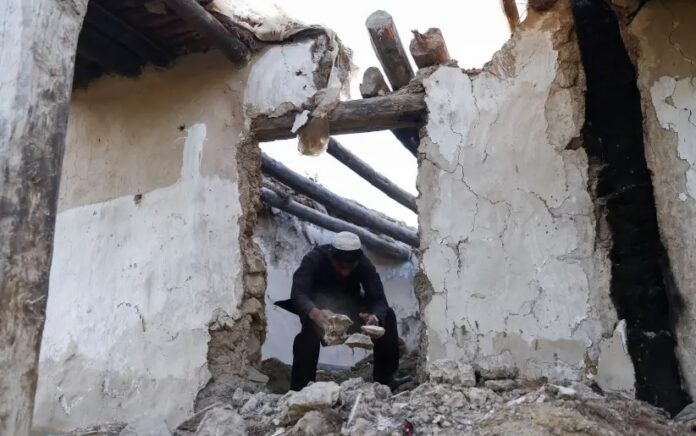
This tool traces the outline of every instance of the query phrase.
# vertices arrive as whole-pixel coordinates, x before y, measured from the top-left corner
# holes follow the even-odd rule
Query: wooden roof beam
[[[372,46],[392,88],[395,91],[407,85],[414,77],[414,73],[392,17],[387,12],[379,10],[367,17],[366,23]],[[399,129],[392,132],[415,157],[420,140],[418,129],[408,128],[410,129]]]
[[[249,61],[250,55],[250,49],[238,38],[230,33],[217,19],[195,0],[164,0],[167,6],[172,9],[184,20],[200,33],[211,40],[214,46],[221,50],[230,61],[237,63]]]
[[[426,107],[423,93],[416,94],[396,94],[375,98],[339,102],[335,108],[328,113],[329,126],[331,135],[368,132],[407,127],[421,127],[425,121]],[[293,138],[297,135],[291,131],[295,121],[296,113],[289,113],[279,117],[269,118],[265,116],[256,117],[251,124],[251,131],[259,142]]]
[[[411,249],[405,245],[379,236],[354,224],[336,218],[299,203],[288,197],[284,197],[270,189],[263,187],[261,190],[261,198],[262,202],[272,207],[282,210],[303,220],[334,232],[349,231],[356,234],[361,240],[365,246],[383,255],[405,261],[409,260],[411,255]]]
[[[293,171],[280,162],[273,159],[263,153],[261,169],[264,174],[280,182],[298,192],[322,204],[328,209],[358,225],[367,227],[417,248],[419,242],[416,229],[410,228],[385,218],[357,203],[344,198],[334,193],[320,184],[312,181],[305,177]]]
[[[85,21],[96,28],[107,36],[113,39],[141,57],[144,60],[155,65],[163,67],[168,65],[171,61],[169,54],[157,44],[119,18],[112,14],[94,1],[90,1],[88,6],[88,10],[85,17]]]
[[[328,145],[327,152],[336,159],[389,197],[410,210],[417,213],[417,209],[415,197],[395,184],[386,177],[378,172],[369,165],[340,144],[336,139],[330,138]]]

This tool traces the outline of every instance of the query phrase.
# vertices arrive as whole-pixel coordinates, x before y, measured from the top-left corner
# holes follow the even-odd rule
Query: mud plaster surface
[[[527,377],[547,376],[551,379],[577,379],[590,370],[584,362],[598,362],[601,339],[611,336],[617,318],[609,297],[609,264],[605,245],[598,243],[593,205],[588,188],[588,162],[584,149],[576,146],[584,120],[584,85],[567,2],[559,2],[553,11],[526,22],[480,74],[468,74],[451,67],[442,67],[424,81],[429,117],[421,147],[423,153],[418,178],[422,258],[420,267],[432,289],[421,299],[427,334],[427,359],[462,358],[483,367],[514,364]]]
[[[683,376],[692,397],[696,396],[696,271],[694,267],[696,252],[696,117],[696,48],[696,5],[687,1],[653,0],[644,6],[625,30],[626,39],[632,44],[643,108],[646,158],[651,171],[661,237],[667,248],[678,294],[673,295],[672,306],[676,320],[677,350]]]
[[[75,95],[71,114],[56,231],[47,314],[40,361],[40,375],[34,421],[35,427],[65,430],[97,422],[130,421],[145,413],[164,418],[171,427],[192,412],[195,395],[210,377],[208,362],[209,322],[224,316],[240,318],[237,310],[242,300],[244,267],[240,252],[242,205],[239,199],[249,197],[248,186],[238,187],[242,178],[237,168],[238,138],[242,126],[240,89],[245,72],[230,72],[227,61],[213,54],[185,59],[171,71],[147,73],[137,80],[105,78]]]

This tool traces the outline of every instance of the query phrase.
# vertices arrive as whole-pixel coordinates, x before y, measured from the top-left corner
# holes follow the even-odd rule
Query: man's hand
[[[378,325],[379,321],[377,317],[373,314],[364,313],[360,313],[360,317],[361,317],[365,325]]]
[[[335,314],[330,310],[314,308],[308,314],[309,318],[319,326],[319,327],[324,328],[328,322],[329,318]]]

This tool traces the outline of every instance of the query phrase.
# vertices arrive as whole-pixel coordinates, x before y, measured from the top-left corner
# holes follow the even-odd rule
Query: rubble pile
[[[201,423],[196,427],[189,420],[173,434],[180,436],[235,435],[276,435],[461,435],[466,434],[489,435],[511,434],[522,435],[570,434],[579,435],[681,435],[689,430],[684,424],[670,420],[664,412],[645,403],[613,394],[605,394],[583,383],[574,383],[564,386],[537,381],[519,380],[514,369],[503,368],[490,371],[476,371],[469,365],[448,360],[441,360],[430,364],[430,381],[407,391],[393,394],[388,387],[358,378],[353,378],[338,384],[332,381],[314,383],[299,392],[289,392],[285,394],[249,393],[238,389],[229,402],[215,404],[200,412],[193,418]],[[220,423],[218,429],[210,429],[211,422]]]
[[[178,436],[220,436],[264,435],[283,436],[318,435],[380,436],[385,435],[566,435],[683,435],[693,430],[694,408],[685,411],[683,419],[670,420],[665,412],[646,403],[614,394],[604,394],[596,387],[576,382],[565,385],[519,379],[515,368],[475,369],[466,363],[440,359],[429,364],[429,381],[395,394],[386,386],[356,377],[337,383],[333,381],[318,381],[297,392],[278,394],[263,392],[251,393],[239,388],[199,411],[179,426],[171,435]],[[122,436],[129,428],[112,427],[109,432],[72,433],[78,435]],[[137,425],[157,430],[146,434],[170,436],[148,421]]]

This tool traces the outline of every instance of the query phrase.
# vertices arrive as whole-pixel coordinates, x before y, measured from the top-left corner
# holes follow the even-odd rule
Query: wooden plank
[[[264,174],[286,185],[296,191],[322,204],[333,212],[358,225],[369,228],[417,248],[419,242],[416,229],[406,227],[383,217],[359,204],[339,196],[323,186],[293,171],[281,163],[263,154],[261,167]]]
[[[368,30],[371,42],[374,50],[391,85],[393,90],[397,90],[408,84],[414,76],[412,68],[391,15],[384,11],[378,10],[370,15],[367,19],[365,24]]]
[[[168,65],[171,61],[170,57],[166,51],[144,35],[126,23],[103,8],[97,2],[93,1],[89,3],[87,14],[84,21],[97,28],[107,36],[126,46],[133,52],[140,56],[144,60],[155,65],[163,67]]]
[[[194,0],[164,0],[167,5],[194,28],[212,41],[214,45],[224,53],[227,58],[233,62],[247,62],[250,56],[250,50],[243,42],[228,32],[226,28],[216,19],[202,6]]]
[[[397,259],[406,261],[410,259],[411,255],[411,249],[407,246],[378,236],[360,227],[353,224],[325,214],[295,201],[288,197],[282,197],[272,190],[265,187],[261,189],[261,198],[264,203],[268,205],[284,211],[301,219],[326,229],[334,232],[349,231],[358,235],[365,246],[380,254]]]
[[[378,189],[388,196],[413,212],[417,213],[417,209],[415,197],[395,184],[386,177],[375,170],[368,164],[352,153],[333,138],[330,138],[327,149],[328,153]]]
[[[520,19],[518,9],[515,0],[500,0],[502,8],[508,22],[509,27],[511,34],[516,29],[520,22]]]
[[[416,94],[403,94],[340,102],[328,115],[330,127],[330,134],[334,135],[385,130],[404,127],[421,127],[425,121],[426,109],[423,93]],[[259,142],[293,138],[297,135],[291,132],[296,114],[290,113],[279,117],[271,118],[263,116],[257,117],[252,121],[250,130]]]
[[[3,0],[0,4],[0,25],[3,35],[0,39],[0,76],[2,80],[0,87],[0,193],[0,435],[26,436],[30,434],[37,382],[39,353],[47,300],[56,212],[65,138],[68,120],[75,53],[79,30],[87,7],[87,0],[53,1]]]
[[[430,28],[423,34],[415,30],[412,32],[414,36],[409,46],[409,50],[418,68],[424,68],[429,66],[442,64],[450,61],[450,56],[440,29],[436,28]]]

